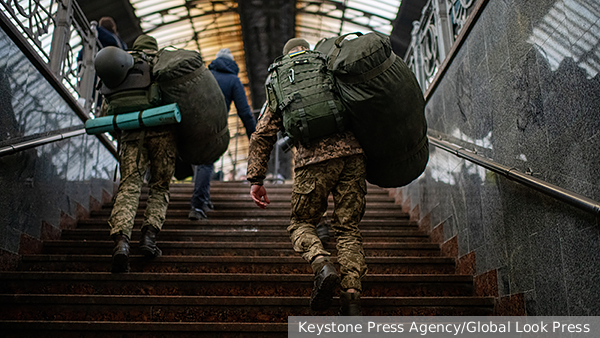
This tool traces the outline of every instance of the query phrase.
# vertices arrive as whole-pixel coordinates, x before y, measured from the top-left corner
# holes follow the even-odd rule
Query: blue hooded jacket
[[[208,69],[212,72],[218,83],[225,98],[227,109],[229,112],[232,100],[234,102],[237,112],[245,127],[248,138],[256,130],[256,122],[252,114],[250,107],[247,102],[245,91],[241,82],[238,76],[239,68],[235,61],[225,57],[218,57],[208,65]]]

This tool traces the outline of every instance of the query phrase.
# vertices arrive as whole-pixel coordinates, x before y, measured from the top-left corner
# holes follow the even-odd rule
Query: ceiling
[[[258,109],[264,101],[263,85],[268,65],[277,56],[288,39],[296,36],[304,38],[313,45],[320,39],[355,31],[378,31],[390,35],[397,54],[403,56],[409,44],[413,21],[418,19],[426,0],[323,0],[319,1],[303,0],[246,0],[242,1],[206,0],[99,0],[91,1],[77,0],[89,20],[98,20],[103,16],[112,16],[117,22],[119,33],[125,42],[131,45],[137,36],[144,33],[154,36],[162,47],[169,45],[181,48],[198,50],[208,64],[213,59],[220,48],[229,48],[240,67],[240,76],[247,89],[254,109]]]
[[[418,20],[426,0],[322,0],[318,1],[304,0],[150,0],[77,0],[88,20],[98,20],[103,16],[112,16],[116,21],[120,35],[130,47],[138,35],[145,33],[157,38],[160,47],[171,46],[199,51],[206,63],[210,63],[221,48],[229,48],[240,68],[240,78],[245,87],[249,103],[257,111],[265,101],[264,83],[270,63],[279,55],[285,42],[292,37],[302,37],[312,45],[316,44],[321,38],[335,36],[356,31],[377,31],[390,35],[395,54],[403,56],[409,44],[413,21]],[[233,136],[244,136],[236,140],[236,154],[229,152],[227,161],[236,162],[247,153],[247,138],[233,106],[230,115],[230,128]]]

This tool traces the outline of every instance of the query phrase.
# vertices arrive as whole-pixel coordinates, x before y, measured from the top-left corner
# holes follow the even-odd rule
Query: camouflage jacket
[[[262,184],[266,174],[270,155],[277,140],[277,134],[279,130],[283,130],[283,119],[281,115],[266,108],[264,115],[260,116],[257,123],[256,130],[252,135],[250,141],[247,174],[247,179],[253,184]],[[297,168],[335,158],[339,158],[356,154],[364,153],[353,133],[349,131],[348,132],[340,133],[324,138],[305,147],[299,143],[296,147],[294,159],[295,167]]]

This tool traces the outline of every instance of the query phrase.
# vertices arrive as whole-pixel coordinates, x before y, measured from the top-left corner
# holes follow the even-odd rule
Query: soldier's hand
[[[264,209],[266,208],[269,203],[270,205],[270,200],[268,199],[266,189],[261,185],[252,185],[251,188],[250,194],[253,200],[259,208]]]

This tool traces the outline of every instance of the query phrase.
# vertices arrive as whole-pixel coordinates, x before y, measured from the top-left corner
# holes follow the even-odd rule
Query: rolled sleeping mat
[[[85,124],[86,134],[97,134],[119,130],[126,130],[139,129],[145,127],[151,127],[179,123],[181,120],[181,114],[177,104],[170,104],[135,112],[119,114],[91,119],[87,120]]]

